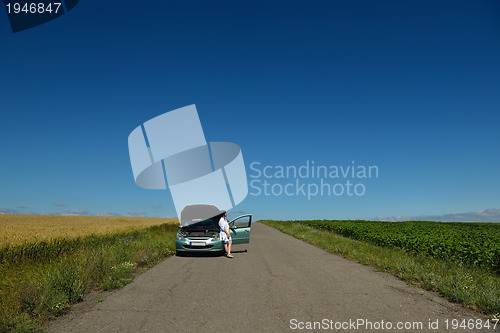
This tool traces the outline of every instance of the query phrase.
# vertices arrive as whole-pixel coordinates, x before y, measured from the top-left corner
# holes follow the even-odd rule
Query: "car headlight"
[[[177,239],[183,241],[184,241],[184,235],[180,232],[178,232],[177,235]]]

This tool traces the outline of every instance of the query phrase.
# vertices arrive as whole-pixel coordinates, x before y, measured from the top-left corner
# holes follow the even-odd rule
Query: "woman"
[[[226,219],[227,215],[226,211],[221,211],[221,217],[218,224],[219,224],[220,232],[220,238],[224,243],[224,247],[226,252],[226,256],[229,258],[234,258],[231,254],[231,250],[232,240],[230,234],[230,230],[229,225]]]

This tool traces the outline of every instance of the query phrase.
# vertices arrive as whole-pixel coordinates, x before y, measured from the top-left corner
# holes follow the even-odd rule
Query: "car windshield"
[[[209,218],[211,219],[207,219],[199,221],[194,220],[190,223],[184,226],[182,226],[183,228],[187,227],[192,228],[198,228],[202,229],[207,228],[214,228],[218,226],[218,219],[216,218]]]

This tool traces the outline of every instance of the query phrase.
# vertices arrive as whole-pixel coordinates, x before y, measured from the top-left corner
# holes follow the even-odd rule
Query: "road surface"
[[[446,329],[446,320],[481,319],[478,315],[458,305],[452,304],[432,293],[410,286],[390,275],[332,254],[259,223],[253,223],[250,244],[235,246],[234,258],[218,257],[170,257],[141,275],[121,290],[92,297],[76,305],[70,313],[52,322],[49,327],[49,332],[266,332],[301,331],[300,328],[316,327],[335,332],[386,332],[390,321],[394,332],[471,332],[475,330],[458,330]],[[429,320],[434,324],[437,329],[429,329]],[[396,325],[406,325],[407,329],[397,329]],[[495,332],[491,329],[482,331]]]

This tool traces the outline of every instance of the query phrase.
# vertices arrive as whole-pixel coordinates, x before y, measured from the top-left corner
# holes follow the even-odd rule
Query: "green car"
[[[220,230],[218,223],[220,218],[219,209],[211,205],[192,205],[184,208],[181,214],[181,225],[176,237],[176,251],[177,255],[193,252],[210,252],[214,253],[219,252],[224,253],[224,245],[220,238],[219,232]],[[233,244],[242,244],[249,243],[252,215],[246,214],[237,217],[229,222],[231,236]],[[206,218],[208,216],[212,217]]]

